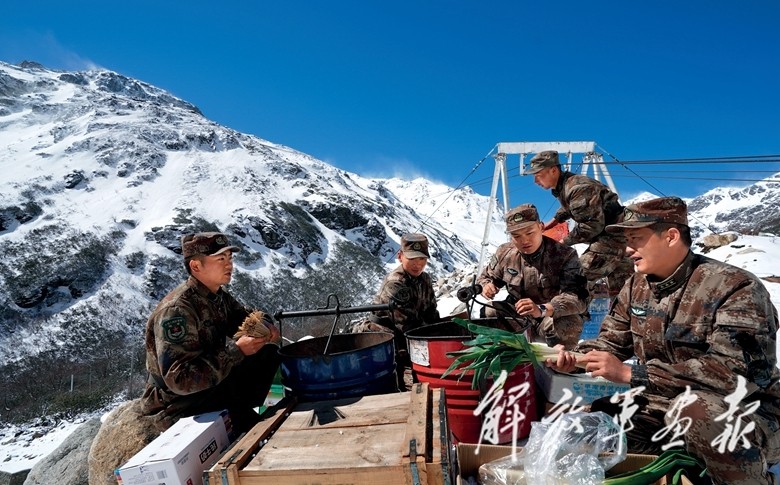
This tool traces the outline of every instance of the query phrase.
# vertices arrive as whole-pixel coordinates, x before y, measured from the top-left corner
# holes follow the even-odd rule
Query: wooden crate
[[[216,465],[204,473],[204,485],[337,485],[374,483],[407,485],[448,485],[455,481],[443,389],[429,389],[428,383],[418,383],[408,392],[304,403],[283,400],[265,420],[257,425],[220,458]]]

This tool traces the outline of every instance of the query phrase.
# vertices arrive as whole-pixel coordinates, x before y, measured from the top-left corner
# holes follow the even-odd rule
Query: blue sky
[[[780,1],[537,1],[308,1],[68,2],[8,0],[0,17],[0,60],[13,63],[31,59],[51,68],[74,70],[100,66],[156,85],[198,106],[208,118],[229,127],[295,148],[338,167],[366,176],[423,176],[455,186],[465,180],[478,192],[488,194],[495,161],[489,157],[477,165],[500,142],[594,140],[600,148],[623,161],[780,155]],[[667,195],[694,196],[716,185],[743,185],[780,170],[780,162],[765,163],[628,165],[640,178],[621,166],[609,167],[623,199],[654,187]],[[555,208],[554,200],[527,177],[510,179],[510,205],[534,201],[543,213]],[[517,158],[509,157],[510,174],[517,174]]]

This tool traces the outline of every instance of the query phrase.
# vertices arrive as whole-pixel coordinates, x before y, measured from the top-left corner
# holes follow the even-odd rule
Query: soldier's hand
[[[238,347],[245,356],[252,355],[256,353],[264,346],[272,340],[273,336],[273,332],[271,337],[266,338],[258,337],[242,336],[235,342]],[[276,331],[276,337],[278,340],[278,328]]]
[[[557,360],[550,357],[545,360],[545,365],[559,372],[571,373],[575,370],[577,361],[575,356],[573,353],[565,351],[563,344],[559,344],[552,347],[558,351]]]
[[[488,300],[492,300],[498,292],[498,288],[492,282],[488,282],[482,286],[483,289],[481,294]]]
[[[271,334],[267,342],[275,344],[281,345],[281,335],[280,331],[274,324],[266,322],[266,327],[270,329]]]
[[[537,304],[530,299],[526,298],[517,301],[514,306],[516,311],[519,315],[532,317],[535,318],[540,318],[543,316]]]
[[[622,383],[630,383],[631,377],[631,366],[624,363],[612,354],[608,352],[595,350],[587,353],[580,360],[586,371],[591,373],[592,376],[605,378],[613,382]]]

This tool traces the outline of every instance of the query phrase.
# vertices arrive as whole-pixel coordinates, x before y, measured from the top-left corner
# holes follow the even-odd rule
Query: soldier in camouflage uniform
[[[500,318],[498,326],[504,326],[511,331],[520,331],[528,326],[533,339],[542,341],[552,346],[560,343],[571,349],[578,341],[583,325],[581,313],[585,312],[587,295],[586,282],[575,250],[543,235],[542,226],[535,205],[523,204],[509,211],[505,218],[512,241],[500,246],[480,275],[477,281],[483,288],[482,295],[489,300],[493,299],[500,288],[506,286],[509,296],[503,301],[493,301],[485,310],[485,317],[506,316],[506,321]]]
[[[400,265],[385,277],[380,289],[374,298],[373,304],[385,304],[392,303],[394,308],[392,314],[387,311],[379,311],[372,314],[369,320],[353,328],[353,332],[376,331],[391,331],[394,335],[399,386],[402,391],[411,383],[410,376],[411,363],[404,333],[423,325],[437,322],[440,318],[431,277],[425,270],[429,256],[429,246],[427,236],[417,233],[409,233],[402,236],[400,248],[397,255]],[[404,379],[405,370],[407,375],[405,383]]]
[[[588,244],[588,248],[580,257],[584,274],[590,284],[590,292],[594,292],[594,285],[600,278],[606,278],[610,295],[616,295],[622,287],[625,281],[634,271],[633,264],[625,257],[625,241],[621,234],[610,234],[604,230],[607,225],[617,222],[623,210],[616,194],[603,184],[589,177],[562,170],[557,151],[543,151],[532,157],[527,174],[533,174],[535,183],[545,189],[552,189],[552,193],[559,201],[561,206],[545,229],[553,226],[558,223],[572,219],[577,223],[562,242],[569,246],[579,243]]]
[[[244,336],[234,340],[233,336],[249,312],[221,286],[230,282],[233,268],[232,254],[241,249],[229,245],[226,236],[220,233],[211,232],[186,235],[182,239],[182,251],[189,278],[166,296],[158,305],[148,320],[146,330],[146,367],[150,375],[142,399],[144,414],[157,417],[159,429],[165,430],[182,417],[228,408],[235,432],[247,431],[260,420],[253,408],[263,404],[279,365],[278,348],[280,333],[269,319],[265,323],[271,332],[268,338]]]
[[[687,451],[703,460],[712,479],[719,484],[773,484],[766,467],[780,460],[780,376],[776,356],[777,312],[765,287],[759,279],[747,271],[692,253],[685,202],[675,197],[665,197],[627,206],[622,223],[609,226],[608,231],[622,231],[627,238],[628,254],[638,269],[619,294],[596,339],[582,342],[575,350],[587,353],[578,360],[594,375],[645,389],[634,399],[639,409],[630,419],[634,429],[627,432],[629,452],[658,453],[672,436],[658,432],[689,421],[690,426],[681,438]],[[741,417],[741,423],[722,417],[736,400],[741,413],[751,405],[758,406],[754,413]],[[619,406],[606,398],[594,401],[590,411],[603,410],[611,414],[621,413]],[[553,367],[566,371],[574,370],[575,355],[562,351]],[[745,442],[737,434],[736,447],[718,449],[723,440],[742,430]],[[686,407],[686,386],[697,399]],[[745,393],[737,399],[731,398],[740,388]],[[635,354],[636,364],[623,363]]]

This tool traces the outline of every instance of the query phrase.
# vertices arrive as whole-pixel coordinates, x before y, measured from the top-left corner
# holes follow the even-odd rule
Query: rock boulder
[[[87,459],[92,441],[100,427],[100,419],[96,417],[89,420],[80,426],[72,433],[52,452],[33,466],[23,485],[46,485],[53,484],[88,485],[88,474]]]
[[[93,441],[89,452],[88,465],[89,485],[116,485],[117,481],[114,474],[114,470],[120,467],[139,451],[161,434],[154,424],[152,419],[141,414],[141,401],[137,399],[125,403],[110,413],[105,419]]]

